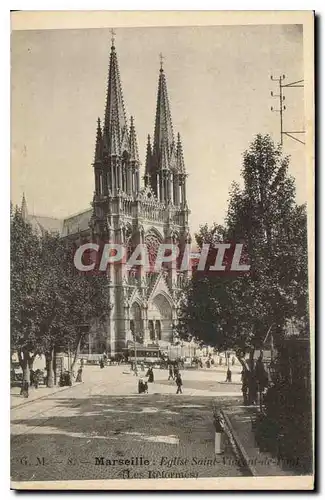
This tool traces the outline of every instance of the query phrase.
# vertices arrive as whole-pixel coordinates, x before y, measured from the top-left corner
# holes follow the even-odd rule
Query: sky
[[[190,228],[194,233],[202,223],[222,222],[226,211],[229,189],[233,181],[240,182],[242,155],[257,133],[268,134],[276,141],[280,140],[279,113],[271,112],[270,107],[278,107],[278,101],[269,94],[272,90],[277,93],[277,86],[269,77],[285,74],[287,83],[303,79],[303,34],[301,25],[234,26],[117,28],[115,39],[127,116],[134,115],[143,175],[147,135],[153,133],[160,62],[158,54],[162,51],[175,137],[181,133],[187,174],[187,194],[190,211]],[[103,118],[104,114],[111,37],[109,29],[13,31],[11,43],[11,136],[12,140],[11,169],[11,200],[19,205],[24,191],[30,213],[61,218],[88,208],[93,196],[94,180],[92,164],[94,153],[97,117]],[[304,145],[285,137],[284,152],[291,156],[289,172],[296,178],[297,200],[301,204],[307,200]],[[304,130],[303,88],[285,90],[284,130]]]

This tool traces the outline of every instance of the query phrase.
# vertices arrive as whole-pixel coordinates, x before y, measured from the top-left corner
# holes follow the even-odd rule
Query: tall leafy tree
[[[294,180],[288,174],[289,158],[282,155],[280,146],[276,146],[269,136],[258,135],[243,156],[243,165],[242,170],[243,188],[234,183],[231,188],[227,213],[224,226],[202,226],[196,236],[197,244],[223,242],[244,243],[251,267],[249,274],[239,275],[216,275],[212,272],[203,275],[195,271],[181,308],[181,319],[179,328],[182,334],[190,333],[221,349],[235,348],[240,356],[262,346],[266,333],[271,332],[276,342],[283,337],[286,320],[292,319],[305,330],[308,324],[306,208],[296,204]]]
[[[40,243],[30,224],[24,220],[20,210],[11,206],[11,211],[10,215],[11,223],[11,271],[10,275],[11,295],[11,349],[17,351],[20,363],[23,370],[23,381],[29,381],[29,371],[32,366],[35,356],[42,351],[39,339],[40,312],[37,306],[37,297],[39,286],[41,281],[40,266],[41,255],[40,248]]]
[[[12,349],[17,351],[22,368],[24,380],[29,381],[29,371],[37,354],[46,354],[47,386],[52,386],[54,382],[53,364],[55,352],[60,352],[74,351],[74,363],[77,358],[78,348],[82,339],[89,331],[95,320],[98,327],[104,327],[109,308],[109,281],[104,273],[92,275],[81,273],[75,268],[73,259],[74,254],[69,242],[56,235],[46,233],[39,237],[22,215],[17,207],[11,210],[11,309]]]
[[[71,351],[75,353],[74,362],[76,361],[78,349],[83,336],[88,333],[93,321],[104,322],[109,309],[109,286],[106,274],[89,275],[80,272],[75,268],[73,260],[73,250],[67,241],[62,240],[58,235],[51,235],[47,233],[43,237],[41,243],[41,252],[42,270],[44,278],[41,285],[38,296],[38,306],[41,312],[42,324],[42,340],[47,360],[48,386],[53,385],[53,367],[54,355],[56,351],[64,352]]]

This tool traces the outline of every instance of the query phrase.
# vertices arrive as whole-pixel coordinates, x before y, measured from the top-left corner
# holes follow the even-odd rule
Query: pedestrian
[[[182,374],[178,373],[176,379],[177,390],[176,393],[177,394],[181,393],[182,395],[182,384],[183,386],[181,375]]]
[[[148,383],[153,383],[154,381],[154,377],[153,368],[151,367],[150,366],[147,372],[146,377],[148,377]]]
[[[229,367],[228,366],[226,378],[226,382],[230,382],[231,384],[232,378],[232,373]]]
[[[168,380],[172,379],[173,380],[174,380],[173,369],[172,365],[169,365],[169,375]]]
[[[76,380],[76,382],[82,382],[82,372],[83,370],[81,366],[78,370]]]
[[[65,369],[60,375],[59,384],[60,387],[67,386],[71,386],[72,384],[71,375],[69,371]]]
[[[104,367],[104,363],[102,357],[100,360],[100,368],[103,369]]]
[[[141,379],[140,377],[138,384],[138,393],[140,394],[144,393],[148,393],[148,383],[143,381],[142,377]]]
[[[39,383],[40,383],[41,375],[41,371],[42,370],[38,369],[34,372],[34,388],[37,389],[38,389]]]
[[[138,393],[140,394],[144,392],[144,383],[141,377],[138,382]]]

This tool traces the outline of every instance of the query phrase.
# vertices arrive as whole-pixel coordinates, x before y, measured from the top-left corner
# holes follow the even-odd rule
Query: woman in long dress
[[[152,367],[150,367],[147,372],[146,376],[148,377],[148,383],[153,383],[154,381],[154,375]]]
[[[76,380],[76,382],[82,382],[82,368],[81,366],[78,370]]]

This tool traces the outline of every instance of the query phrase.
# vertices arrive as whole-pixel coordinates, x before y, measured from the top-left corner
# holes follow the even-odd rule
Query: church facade
[[[128,254],[140,243],[146,245],[150,262],[154,262],[160,243],[176,244],[180,249],[191,241],[188,222],[189,210],[186,197],[186,173],[180,134],[174,135],[165,74],[162,64],[159,71],[157,101],[152,139],[148,136],[143,176],[139,155],[134,117],[127,120],[116,49],[113,42],[111,47],[104,121],[98,118],[93,166],[94,178],[94,192],[91,208],[61,221],[54,219],[28,216],[26,202],[24,208],[26,215],[39,230],[59,231],[63,238],[67,238],[78,246],[88,242],[114,242],[124,246]],[[88,348],[89,352],[106,352],[111,356],[123,351],[130,341],[135,340],[143,345],[157,344],[164,350],[175,340],[175,329],[178,313],[178,299],[183,280],[187,279],[189,271],[181,271],[170,263],[157,272],[140,267],[130,268],[125,264],[118,266],[109,263],[107,271],[110,289],[110,306],[107,323],[103,329],[94,322]]]

